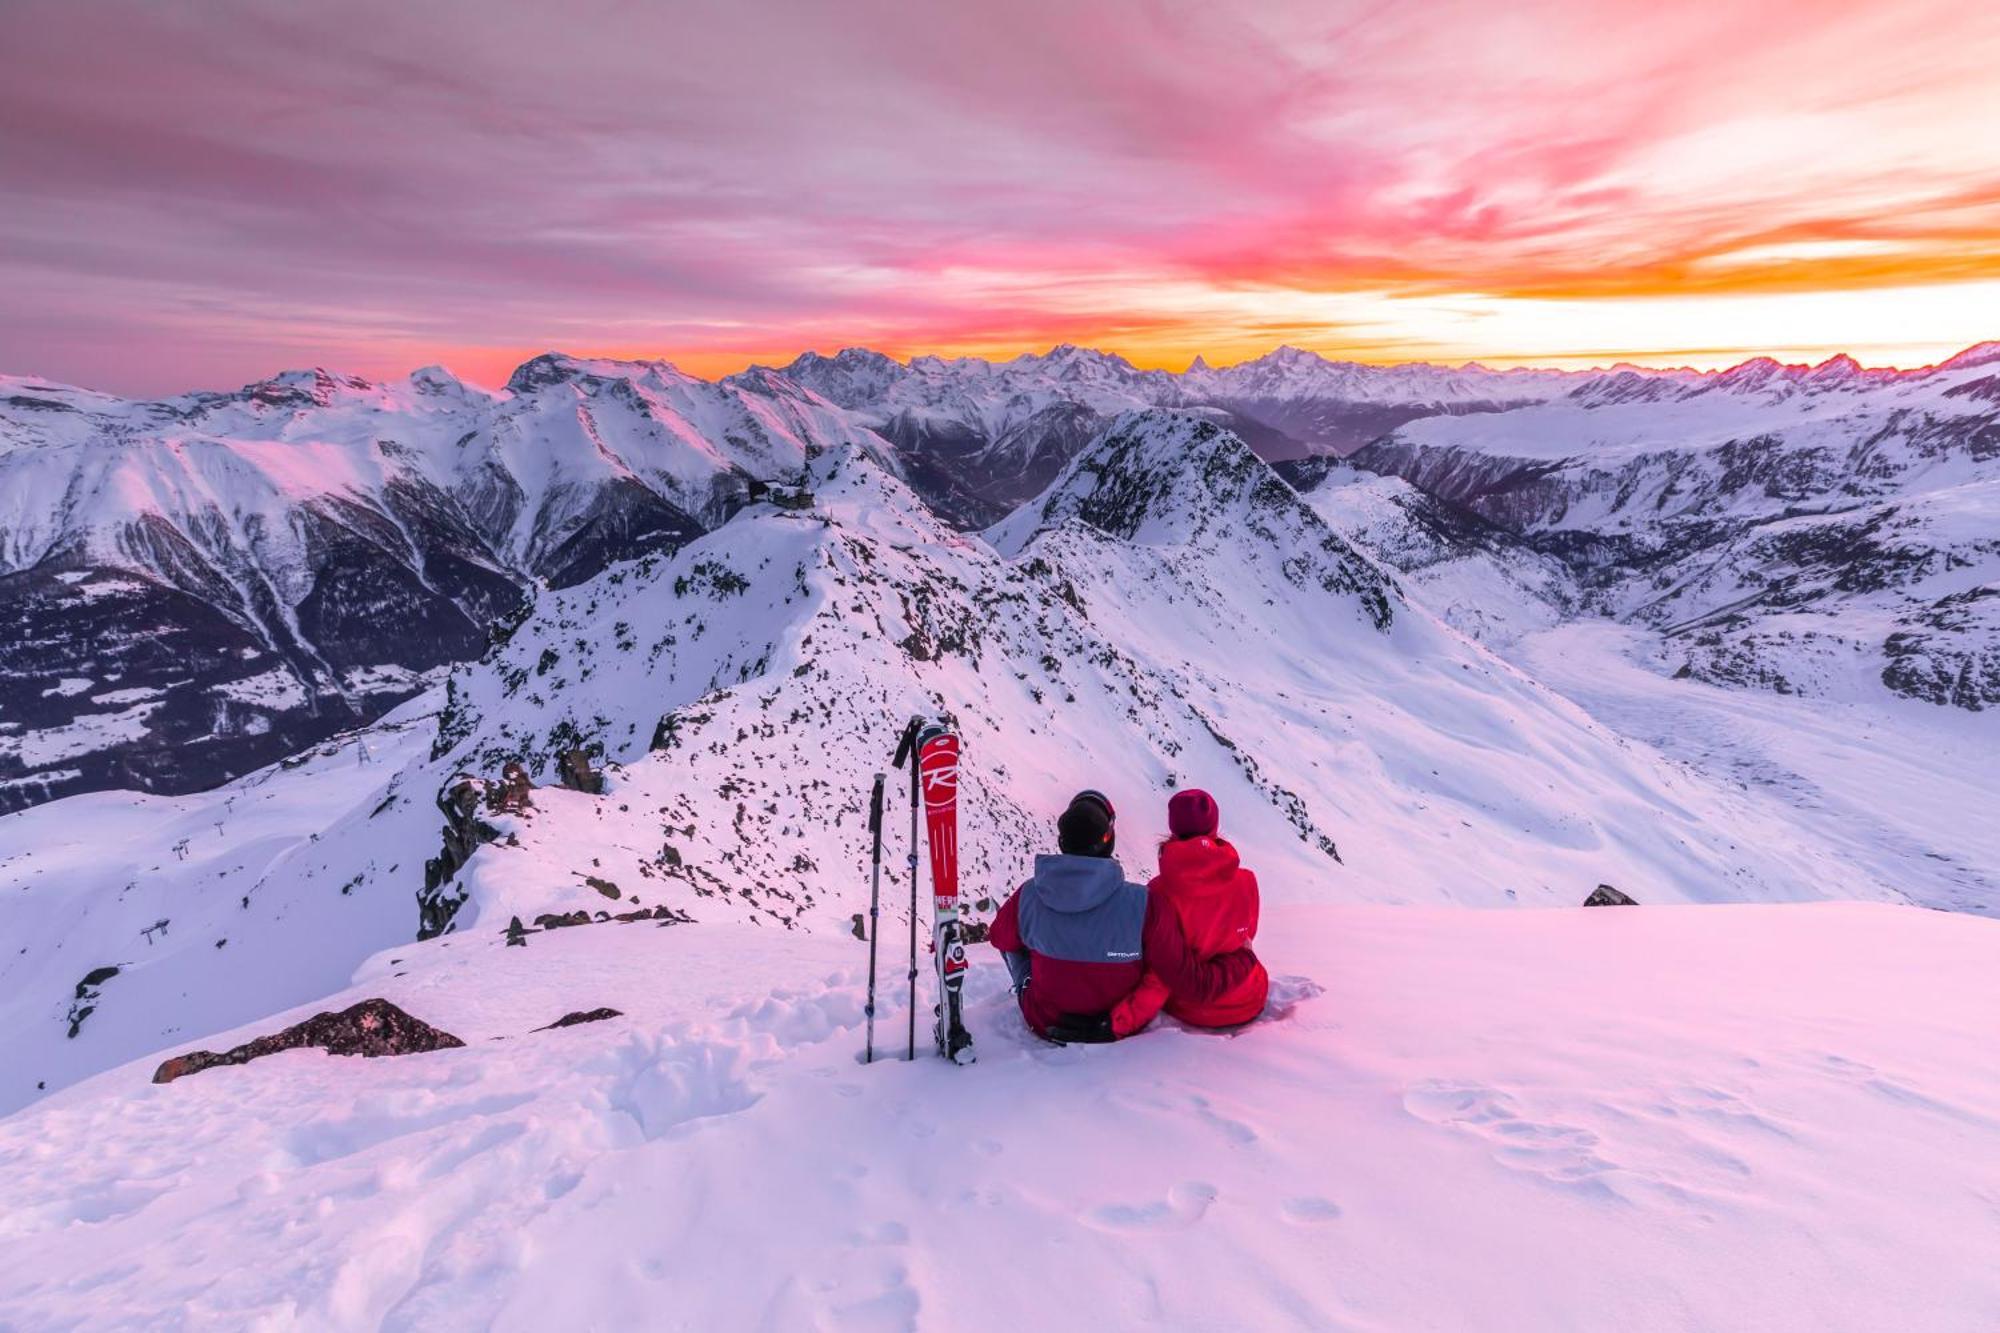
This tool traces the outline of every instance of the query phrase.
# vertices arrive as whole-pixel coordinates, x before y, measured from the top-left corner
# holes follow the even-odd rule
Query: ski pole
[[[879,930],[879,895],[882,855],[882,820],[884,801],[885,774],[877,772],[874,776],[870,805],[869,826],[872,842],[871,898],[868,929],[870,949],[866,1007],[866,1043],[864,1063],[872,1063],[873,1034],[876,1011],[877,955]]]
[[[916,999],[918,971],[917,961],[918,855],[918,834],[919,779],[914,757],[910,766],[910,850],[908,858],[908,870],[910,879],[909,972],[909,1012],[908,1059],[913,1061],[915,1049]],[[912,734],[917,729],[913,721]]]
[[[910,879],[909,958],[909,1012],[908,1059],[914,1061],[917,966],[917,917],[918,819],[919,783],[915,751],[917,738],[923,724],[923,716],[917,715],[910,718],[899,740],[893,763],[900,770],[908,761],[910,772],[910,838],[907,866]]]

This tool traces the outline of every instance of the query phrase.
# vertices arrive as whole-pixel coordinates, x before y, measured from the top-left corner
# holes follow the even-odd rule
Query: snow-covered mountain
[[[491,393],[432,368],[390,385],[309,370],[223,393],[139,403],[19,378],[0,380],[0,612],[15,631],[0,642],[0,810],[107,786],[175,793],[208,786],[376,717],[454,663],[477,656],[544,586],[575,586],[613,562],[679,548],[773,485],[795,484],[811,454],[851,446],[873,451],[950,528],[984,529],[1042,491],[1123,412],[1171,408],[1230,431],[1309,489],[1322,514],[1399,572],[1454,625],[1489,639],[1585,613],[1656,625],[1672,634],[1665,671],[1788,690],[1880,689],[1973,708],[1996,698],[1993,481],[2000,358],[1988,344],[1929,372],[1870,372],[1841,357],[1811,369],[1760,361],[1713,374],[1619,368],[1607,373],[1356,366],[1286,348],[1238,366],[1167,373],[1073,346],[1002,362],[891,358],[856,349],[706,383],[661,364],[538,356]],[[1370,441],[1354,460],[1379,480],[1321,461]]]
[[[1473,420],[1439,416],[1407,424],[1353,456],[1359,467],[1404,478],[1432,499],[1464,509],[1564,565],[1584,592],[1585,609],[1662,631],[1664,668],[1710,681],[1847,698],[1881,691],[1973,710],[2000,703],[2000,344],[1986,344],[1920,372],[1865,371],[1843,356],[1811,368],[1758,360],[1712,375],[1622,371],[1584,381],[1559,399]]]
[[[1343,884],[1345,896],[1384,901],[1568,901],[1577,887],[1621,877],[1663,897],[1814,897],[1836,880],[1859,897],[1880,893],[1795,848],[1753,868],[1727,850],[1759,816],[1635,750],[1418,608],[1226,430],[1180,413],[1122,415],[1041,496],[981,538],[955,534],[864,452],[834,451],[813,464],[812,510],[758,506],[667,559],[630,566],[547,598],[490,658],[453,675],[436,753],[445,770],[491,775],[512,758],[547,780],[562,749],[585,745],[618,767],[613,788],[672,827],[680,863],[731,869],[718,891],[752,913],[795,924],[827,901],[852,909],[850,856],[807,867],[790,859],[799,839],[831,822],[859,853],[859,799],[902,717],[917,712],[955,717],[973,756],[964,777],[974,875],[1005,886],[1025,867],[1037,834],[1076,787],[1094,785],[1142,812],[1197,779],[1233,808],[1233,825],[1269,849],[1268,894],[1312,898]],[[1453,812],[1439,838],[1468,840],[1431,873],[1411,869],[1397,826],[1410,801]],[[663,855],[650,839],[601,859],[620,884],[644,883]],[[1506,869],[1523,839],[1550,873],[1530,883]],[[1495,793],[1534,784],[1533,810]],[[1648,797],[1604,795],[1603,774]],[[1689,811],[1685,827],[1659,821],[1667,806]],[[462,888],[485,923],[476,876]]]
[[[1234,436],[1200,417],[1150,411],[1120,417],[1038,497],[985,537],[960,534],[933,516],[866,442],[833,447],[809,463],[810,500],[753,504],[676,552],[617,564],[586,583],[550,592],[478,662],[453,670],[432,729],[414,702],[379,726],[212,793],[174,798],[98,793],[0,819],[0,900],[26,950],[0,960],[9,1102],[161,1045],[192,1026],[239,1022],[324,992],[321,973],[274,963],[300,951],[359,960],[418,933],[492,933],[519,919],[671,912],[698,920],[837,933],[865,903],[863,797],[906,716],[950,715],[962,730],[965,872],[976,917],[1022,876],[1071,791],[1104,789],[1124,812],[1131,864],[1145,867],[1171,790],[1194,783],[1216,793],[1273,902],[1569,904],[1608,881],[1649,902],[1902,897],[1899,887],[1798,831],[1771,795],[1714,782],[1612,732],[1414,603]],[[515,761],[539,784],[530,810],[447,813],[462,776],[491,784]],[[562,753],[578,748],[605,769],[603,794],[556,786]],[[904,902],[908,882],[891,866],[885,900]]]
[[[1561,377],[1338,365],[1290,349],[1227,371],[1141,372],[1115,356],[1069,347],[1004,363],[918,358],[907,365],[858,349],[705,382],[659,362],[618,362],[545,354],[520,366],[500,393],[469,386],[436,366],[386,385],[320,370],[294,371],[233,391],[141,403],[31,379],[0,376],[0,613],[16,631],[0,644],[0,811],[70,792],[117,787],[175,793],[212,785],[374,717],[416,691],[426,674],[478,654],[491,628],[518,613],[540,584],[574,585],[614,561],[673,548],[724,519],[764,485],[795,480],[809,452],[847,442],[876,443],[936,512],[961,527],[984,527],[1039,490],[1119,411],[1150,406],[1197,407],[1273,456],[1342,443],[1296,416],[1351,402],[1379,428],[1428,410],[1466,410],[1531,399]]]
[[[1420,490],[1400,476],[1368,472],[1340,458],[1323,456],[1278,462],[1274,467],[1329,524],[1397,574],[1415,598],[1453,627],[1490,646],[1503,649],[1525,633],[1549,629],[1581,614],[1582,593],[1575,576],[1561,561],[1473,511]]]
[[[899,447],[912,484],[943,516],[967,526],[997,519],[1040,490],[1078,449],[1119,412],[1157,406],[1192,411],[1229,427],[1267,459],[1347,453],[1405,422],[1432,414],[1482,413],[1543,401],[1580,377],[1562,372],[1409,365],[1381,367],[1334,361],[1288,346],[1251,361],[1216,370],[1198,358],[1185,373],[1138,369],[1118,355],[1066,345],[1002,362],[920,356],[903,363],[866,349],[848,348],[831,357],[809,352],[782,369],[785,377],[849,409]]]
[[[576,584],[616,560],[677,545],[722,520],[763,484],[797,477],[809,450],[863,439],[842,412],[774,376],[708,384],[659,363],[609,363],[547,355],[520,366],[502,393],[479,391],[432,367],[392,385],[315,372],[292,373],[233,392],[138,403],[20,379],[0,379],[0,605],[13,631],[0,646],[0,810],[68,791],[114,786],[182,792],[255,767],[379,713],[419,688],[422,673],[479,654],[492,625],[521,610],[537,583]]]

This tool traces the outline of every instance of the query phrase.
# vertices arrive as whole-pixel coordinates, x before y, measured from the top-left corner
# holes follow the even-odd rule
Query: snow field
[[[359,960],[415,932],[416,912],[409,885],[436,849],[439,818],[428,786],[403,771],[428,753],[435,697],[419,697],[371,727],[209,792],[175,798],[115,791],[78,796],[0,819],[0,1036],[0,1116],[80,1078],[173,1042],[253,1019],[341,987]],[[84,999],[79,981],[107,966],[119,970]]]
[[[1503,913],[1320,906],[1274,909],[1262,941],[1290,1010],[1230,1037],[1162,1027],[1114,1048],[1049,1048],[1021,1028],[996,957],[977,949],[970,1008],[981,1063],[858,1064],[865,951],[857,941],[739,926],[599,925],[533,936],[525,950],[463,935],[385,953],[330,1008],[376,993],[467,1039],[466,1049],[368,1062],[296,1051],[154,1087],[141,1060],[0,1122],[0,1225],[10,1258],[0,1321],[25,1327],[550,1328],[1474,1327],[1724,1329],[1988,1328],[2000,1313],[2000,1074],[1987,1056],[2000,998],[2000,925],[1915,909],[1832,904]],[[625,1018],[534,1034],[563,1011],[608,1004]],[[878,1048],[898,1049],[904,1014],[893,1002],[878,1021]]]

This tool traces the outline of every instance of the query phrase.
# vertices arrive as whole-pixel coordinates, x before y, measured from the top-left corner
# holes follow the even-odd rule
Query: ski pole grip
[[[879,834],[881,830],[884,805],[884,794],[885,774],[879,772],[874,775],[870,806],[868,829],[871,835]]]
[[[896,768],[901,769],[912,755],[916,740],[924,721],[922,715],[913,715],[900,736],[893,763]]]

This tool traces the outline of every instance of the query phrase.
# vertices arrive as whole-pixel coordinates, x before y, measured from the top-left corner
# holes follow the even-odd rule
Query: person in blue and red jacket
[[[1058,820],[1059,855],[1038,855],[1033,877],[1002,905],[988,937],[1006,958],[1024,1020],[1040,1035],[1055,1041],[1107,1041],[1115,1039],[1111,1013],[1150,973],[1175,1001],[1192,1006],[1212,1006],[1239,992],[1264,970],[1249,947],[1209,954],[1191,943],[1174,908],[1166,899],[1126,880],[1115,859],[1115,811],[1099,792],[1080,792]]]
[[[1206,791],[1189,789],[1176,793],[1168,804],[1169,837],[1159,849],[1159,873],[1148,885],[1149,896],[1170,906],[1196,956],[1208,958],[1253,945],[1259,923],[1260,898],[1256,875],[1242,866],[1236,848],[1220,836],[1218,805]],[[1268,975],[1260,962],[1237,986],[1208,1000],[1175,995],[1166,980],[1150,969],[1136,990],[1112,1008],[1113,1035],[1121,1038],[1143,1029],[1163,1007],[1170,1016],[1197,1027],[1226,1028],[1249,1023],[1261,1014],[1267,1001]]]

